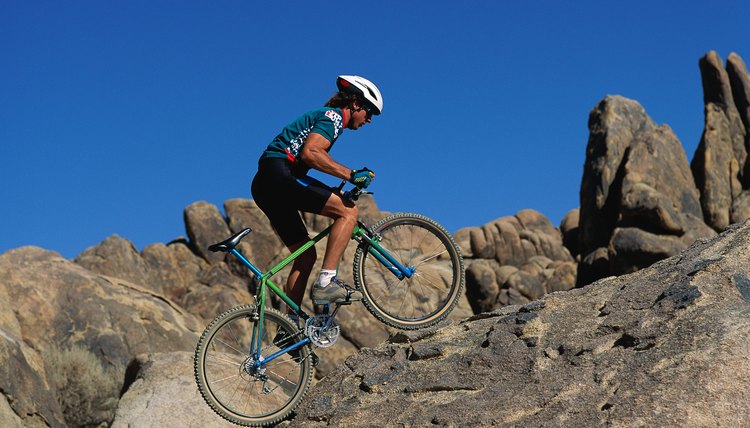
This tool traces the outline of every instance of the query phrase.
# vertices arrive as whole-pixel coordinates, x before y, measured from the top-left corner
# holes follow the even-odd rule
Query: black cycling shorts
[[[315,179],[305,175],[298,177],[294,174],[292,165],[285,159],[279,158],[268,158],[260,161],[257,173],[253,180],[251,188],[252,195],[256,203],[269,219],[272,225],[284,243],[288,247],[310,239],[307,229],[298,211],[320,214],[333,191],[335,190]]]

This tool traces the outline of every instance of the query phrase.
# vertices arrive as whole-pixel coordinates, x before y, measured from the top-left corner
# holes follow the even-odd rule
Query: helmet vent
[[[369,86],[366,86],[367,89],[370,94],[374,99],[378,99],[377,95],[374,92]]]

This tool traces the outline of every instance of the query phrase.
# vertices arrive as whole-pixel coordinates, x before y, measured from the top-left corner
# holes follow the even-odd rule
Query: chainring
[[[328,315],[318,315],[309,318],[306,322],[305,329],[307,336],[315,346],[322,348],[326,348],[335,344],[340,335],[340,327],[337,321]]]

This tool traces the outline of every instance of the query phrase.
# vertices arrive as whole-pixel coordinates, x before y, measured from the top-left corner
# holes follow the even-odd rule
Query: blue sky
[[[557,225],[569,210],[577,207],[591,109],[609,93],[638,100],[656,122],[671,125],[691,160],[703,128],[703,104],[698,59],[712,49],[725,59],[731,51],[750,61],[747,26],[750,21],[750,1],[585,1],[385,1],[358,3],[306,1],[255,2],[251,1],[0,1],[0,180],[0,252],[24,245],[37,245],[71,258],[114,233],[130,239],[138,248],[184,236],[183,208],[199,199],[221,206],[226,199],[250,196],[249,188],[261,151],[285,124],[306,110],[321,106],[334,91],[337,74],[359,74],[377,83],[384,96],[384,113],[360,130],[344,132],[331,154],[352,169],[366,165],[378,174],[372,188],[381,210],[418,212],[433,217],[451,230],[480,225],[526,208],[537,209]]]

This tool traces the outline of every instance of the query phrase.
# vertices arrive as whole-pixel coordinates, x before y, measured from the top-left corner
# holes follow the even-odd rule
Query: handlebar
[[[373,194],[373,192],[369,192],[360,187],[354,186],[352,189],[342,192],[344,186],[346,185],[347,181],[343,180],[339,186],[335,189],[340,193],[342,193],[342,197],[353,202],[358,200],[359,197],[364,194]]]

